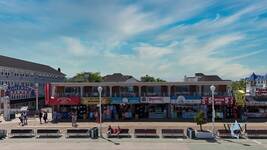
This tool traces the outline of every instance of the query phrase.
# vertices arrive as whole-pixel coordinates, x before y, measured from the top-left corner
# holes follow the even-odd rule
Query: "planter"
[[[197,131],[196,129],[195,133],[195,137],[198,139],[213,139],[214,137],[212,132],[208,131]]]

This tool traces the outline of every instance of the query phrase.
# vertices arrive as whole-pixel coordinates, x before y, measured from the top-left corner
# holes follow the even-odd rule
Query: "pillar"
[[[171,86],[169,84],[168,89],[168,95],[170,98],[171,94]]]
[[[140,98],[141,96],[141,92],[142,86],[138,86],[138,94]]]
[[[109,91],[110,93],[109,94],[111,98],[112,96],[112,86],[109,86]]]
[[[83,97],[83,86],[81,86],[80,89],[80,97]]]
[[[199,88],[198,92],[200,93],[198,93],[200,97],[202,94],[202,86],[200,85],[197,87]]]

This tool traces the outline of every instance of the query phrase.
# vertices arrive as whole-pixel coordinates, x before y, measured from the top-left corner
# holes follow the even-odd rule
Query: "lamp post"
[[[98,87],[99,99],[99,136],[102,137],[102,102],[101,97],[102,87],[100,86]]]
[[[38,98],[39,94],[38,90],[39,84],[37,83],[35,83],[35,89],[36,103],[36,111],[37,113],[39,109],[38,106],[39,105]]]
[[[8,85],[6,84],[4,84],[0,86],[0,117],[2,113],[2,103],[5,104],[5,98],[6,94],[5,96],[6,92],[6,91],[8,87]]]
[[[210,89],[212,93],[212,131],[214,136],[215,134],[215,124],[214,126],[215,120],[215,115],[214,100],[214,93],[216,88],[213,84],[212,86],[211,84]]]

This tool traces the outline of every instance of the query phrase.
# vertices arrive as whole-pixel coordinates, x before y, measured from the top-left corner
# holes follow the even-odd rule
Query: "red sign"
[[[267,89],[265,88],[261,89],[257,88],[256,91],[256,95],[267,95]]]
[[[217,105],[233,105],[234,103],[233,97],[226,97],[223,96],[219,97],[214,97],[214,104]],[[201,104],[202,102],[202,104],[211,105],[212,103],[212,97],[203,97],[202,100]]]
[[[80,97],[75,96],[71,96],[69,97],[51,97],[49,100],[48,105],[79,105],[81,101],[80,98]]]

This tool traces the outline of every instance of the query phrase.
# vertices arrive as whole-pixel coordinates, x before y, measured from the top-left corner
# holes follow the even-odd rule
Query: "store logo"
[[[124,103],[128,103],[128,98],[122,98],[122,102]]]
[[[67,104],[71,102],[71,99],[66,97],[61,97],[56,100],[58,102],[56,103],[63,104]]]
[[[186,99],[185,98],[184,96],[178,96],[177,99],[177,103],[184,103]]]

